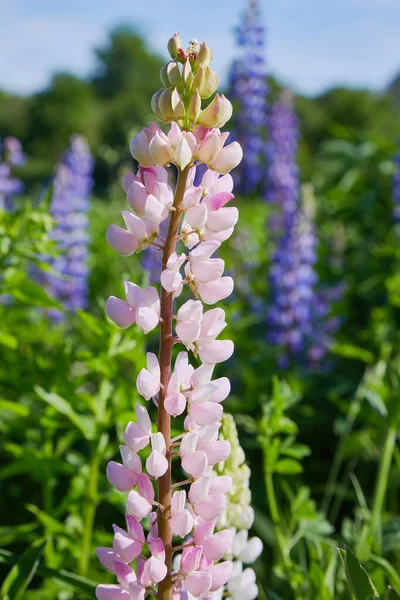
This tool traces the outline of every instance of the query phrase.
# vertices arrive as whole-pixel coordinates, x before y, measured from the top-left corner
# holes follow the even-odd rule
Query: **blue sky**
[[[0,34],[0,88],[21,93],[29,93],[45,86],[50,75],[57,70],[68,70],[81,75],[87,74],[94,66],[92,49],[104,43],[108,29],[116,24],[131,23],[140,29],[154,49],[163,54],[166,41],[172,33],[179,30],[185,43],[193,37],[206,41],[214,49],[214,64],[224,78],[234,51],[233,29],[247,0],[0,0],[1,11]],[[400,0],[260,0],[268,33],[267,58],[271,72],[278,75],[288,85],[301,92],[310,94],[317,93],[330,86],[340,84],[379,89],[388,83],[400,69]]]

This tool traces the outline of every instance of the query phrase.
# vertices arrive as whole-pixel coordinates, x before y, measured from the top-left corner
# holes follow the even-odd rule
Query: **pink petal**
[[[128,446],[120,445],[120,453],[122,458],[123,464],[126,468],[135,473],[138,473],[142,471],[142,465],[140,457],[129,448]]]
[[[136,310],[142,300],[144,294],[141,288],[137,285],[133,283],[128,281],[124,281],[124,291],[126,299],[128,303],[132,308]]]
[[[217,178],[214,184],[208,187],[210,194],[214,194],[222,192],[226,192],[231,193],[233,189],[234,185],[233,179],[230,174],[226,174],[221,177]],[[215,210],[219,210],[216,207]],[[209,171],[213,173],[213,171]]]
[[[238,221],[239,215],[237,207],[230,207],[228,208],[222,208],[219,210],[211,212],[208,217],[206,225],[207,229],[208,229],[214,232],[218,232],[226,230],[234,227]]]
[[[153,502],[155,497],[155,493],[152,482],[147,474],[141,473],[137,475],[138,484],[137,482],[139,492],[149,503]]]
[[[241,161],[243,156],[243,152],[238,142],[233,142],[222,149],[219,153],[216,158],[209,166],[212,169],[216,171],[221,174],[227,174],[233,169],[238,166]]]
[[[144,186],[141,182],[136,181],[132,183],[128,190],[127,199],[129,204],[135,211],[139,216],[144,216],[145,210],[146,201],[148,194]]]
[[[212,561],[217,561],[221,559],[226,553],[230,551],[233,543],[233,535],[231,531],[226,529],[215,534],[209,539],[203,541],[203,552],[206,557]]]
[[[130,584],[129,588],[130,600],[144,600],[146,591],[144,587],[140,585],[133,583],[134,584]]]
[[[182,321],[177,323],[176,328],[176,332],[178,336],[183,343],[192,343],[196,341],[199,337],[201,328],[200,321]]]
[[[106,585],[98,585],[96,589],[96,596],[98,600],[129,600],[129,593],[121,588],[119,585],[112,585],[110,584]]]
[[[211,364],[215,364],[223,362],[227,360],[232,356],[234,349],[234,345],[232,341],[228,340],[216,340],[199,348],[199,356],[203,363]]]
[[[146,561],[144,567],[143,574],[141,580],[144,584],[146,582],[151,585],[157,584],[165,578],[167,574],[167,568],[164,562],[153,556]]]
[[[153,451],[149,456],[146,461],[146,468],[149,474],[153,477],[157,479],[166,473],[168,469],[168,460],[161,453],[157,451]]]
[[[131,233],[120,227],[113,224],[108,227],[106,234],[106,238],[107,242],[112,248],[118,252],[123,256],[130,256],[135,253],[138,248],[139,244],[137,239],[133,237]]]
[[[173,292],[177,290],[181,284],[182,280],[181,274],[176,270],[169,270],[167,269],[162,271],[161,276],[161,283],[163,288],[168,292]]]
[[[223,411],[223,407],[219,404],[210,402],[204,402],[190,407],[190,415],[197,424],[201,426],[206,425],[212,424],[220,420],[222,416]]]
[[[142,544],[137,541],[132,539],[127,532],[120,528],[116,526],[114,526],[115,535],[113,541],[113,548],[118,555],[125,561],[128,563],[132,562],[141,552]]]
[[[214,281],[210,281],[209,283],[202,283],[198,285],[198,292],[202,300],[205,304],[212,305],[226,298],[231,295],[233,291],[234,285],[233,279],[231,277],[227,276]]]
[[[220,516],[224,511],[226,507],[226,496],[222,494],[214,494],[196,503],[195,508],[196,513],[205,520],[212,520]]]
[[[208,211],[207,207],[205,203],[200,204],[190,208],[186,211],[185,216],[185,220],[190,226],[193,230],[197,230],[203,228],[207,220],[208,216]]]
[[[136,485],[137,481],[137,475],[122,465],[114,461],[110,461],[107,466],[106,470],[106,474],[110,484],[120,491],[123,492],[127,491]]]
[[[191,503],[196,504],[201,500],[206,499],[209,493],[211,478],[210,476],[202,476],[196,481],[191,484],[188,496]]]
[[[142,526],[140,523],[133,515],[128,514],[125,515],[129,536],[136,541],[143,544],[145,540],[144,531]]]
[[[223,377],[213,381],[214,386],[214,390],[209,399],[210,402],[215,402],[219,403],[225,400],[228,396],[231,390],[231,385],[229,379],[225,377]]]
[[[137,309],[136,314],[136,321],[139,328],[146,334],[153,330],[158,325],[159,321],[159,317],[153,309],[146,306],[142,306]]]
[[[218,211],[227,203],[235,197],[232,193],[222,191],[220,192],[214,193],[206,197],[205,201],[207,205],[211,211]],[[218,182],[223,181],[221,180],[225,178],[219,178]]]
[[[200,525],[196,527],[194,534],[194,543],[202,545],[204,540],[210,539],[212,536],[216,525],[217,519],[210,521],[203,521]]]
[[[200,596],[209,590],[212,584],[212,579],[210,573],[198,571],[188,574],[185,579],[185,587],[187,591],[188,591],[196,597]]]
[[[155,377],[146,369],[142,369],[139,373],[136,382],[136,384],[139,394],[143,396],[147,400],[153,397],[159,392],[160,388],[160,382],[159,378]]]
[[[170,394],[165,398],[164,403],[165,408],[169,415],[175,417],[183,413],[186,407],[186,399],[184,395],[179,392],[174,393]]]
[[[210,482],[209,493],[210,495],[219,493],[226,494],[231,490],[233,484],[232,477],[228,476],[218,476],[216,477],[212,477]]]
[[[207,468],[208,464],[207,457],[205,453],[201,451],[195,451],[186,455],[182,460],[182,467],[184,471],[196,478],[200,477],[204,473]]]
[[[209,572],[212,578],[212,582],[211,591],[215,591],[223,586],[231,579],[233,571],[233,567],[231,561],[226,561],[218,564],[214,565],[209,568]]]
[[[137,579],[135,573],[131,567],[122,560],[116,558],[115,563],[115,570],[118,582],[126,589],[130,583],[135,583]]]
[[[149,443],[149,436],[137,423],[129,422],[125,430],[124,435],[124,439],[125,443],[133,452],[137,452],[140,450],[145,448]]]
[[[191,262],[191,269],[192,273],[198,281],[202,283],[206,283],[214,281],[220,279],[224,271],[225,264],[223,260],[218,258],[213,259],[203,260],[196,262]]]
[[[227,459],[230,454],[231,448],[229,441],[225,440],[219,440],[212,444],[205,445],[202,449],[207,456],[208,460],[208,464],[212,466]],[[219,404],[215,406],[220,406]]]
[[[127,171],[123,177],[122,180],[122,186],[125,192],[126,193],[127,193],[130,187],[135,181],[139,181],[132,171]]]
[[[99,560],[104,567],[112,573],[115,573],[115,567],[114,560],[118,557],[116,553],[113,549],[104,547],[100,547],[96,549],[96,553]]]
[[[109,318],[119,327],[124,329],[132,325],[135,321],[135,311],[130,307],[128,303],[114,296],[108,298],[106,305],[106,312]]]
[[[193,527],[193,518],[191,514],[185,508],[181,513],[171,516],[170,522],[170,526],[173,534],[183,538],[190,533]]]
[[[127,499],[127,508],[128,512],[140,520],[149,515],[152,509],[152,504],[147,501],[146,498],[142,497],[139,493],[134,490],[129,492]]]
[[[142,219],[129,211],[123,210],[121,213],[125,222],[128,232],[136,239],[141,243],[146,239],[146,226]]]
[[[181,558],[181,569],[183,573],[189,573],[198,570],[200,563],[202,555],[202,548],[199,544],[198,546],[194,546],[188,547],[184,549]]]

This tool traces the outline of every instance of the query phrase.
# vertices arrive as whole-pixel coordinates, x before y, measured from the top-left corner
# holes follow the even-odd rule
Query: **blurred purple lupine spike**
[[[20,194],[24,189],[24,184],[18,179],[11,176],[11,168],[15,166],[22,166],[25,162],[25,156],[23,152],[21,143],[16,138],[9,136],[0,141],[0,210],[12,211],[12,198],[16,195]]]
[[[396,224],[400,224],[400,139],[399,141],[399,152],[395,158],[395,164],[396,168],[395,173],[393,179],[393,196],[395,204],[394,211],[394,219]]]
[[[278,245],[272,258],[272,264],[270,273],[271,297],[272,302],[268,312],[268,336],[271,343],[281,347],[280,366],[285,368],[293,360],[315,366],[322,361],[332,341],[330,337],[338,325],[336,321],[327,319],[330,312],[330,291],[320,292],[316,289],[318,278],[315,270],[317,241],[313,226],[314,208],[312,190],[305,188],[303,207],[301,207],[300,194],[299,173],[296,161],[298,141],[298,126],[291,95],[287,90],[281,94],[279,101],[272,107],[270,121],[270,139],[268,147],[269,161],[267,199],[278,207],[278,212],[269,223],[271,227],[279,231]]]
[[[236,171],[240,188],[245,192],[254,192],[263,179],[264,173],[264,163],[265,133],[267,121],[267,104],[268,86],[266,77],[265,48],[265,28],[262,24],[261,10],[257,0],[250,0],[249,5],[242,21],[235,31],[240,54],[233,64],[231,69],[230,80],[231,95],[238,105],[236,127],[234,135],[244,149],[244,157],[240,166]]]
[[[61,252],[60,256],[52,262],[52,266],[61,276],[50,275],[48,279],[50,295],[61,302],[68,311],[87,307],[88,279],[89,271],[86,262],[89,238],[87,230],[88,224],[88,218],[87,214],[90,204],[90,195],[93,183],[93,160],[86,139],[79,135],[73,135],[68,149],[57,166],[54,178],[54,191],[50,209],[57,224],[53,232],[53,236],[56,241]],[[51,315],[54,320],[61,320],[63,315],[58,311],[52,311]]]

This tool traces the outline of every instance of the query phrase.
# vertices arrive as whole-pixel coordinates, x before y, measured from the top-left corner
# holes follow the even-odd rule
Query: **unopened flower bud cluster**
[[[221,436],[231,444],[231,452],[228,458],[216,468],[219,476],[232,477],[233,484],[228,496],[226,509],[219,519],[217,525],[217,529],[227,528],[233,532],[233,546],[227,558],[233,560],[233,574],[225,589],[228,598],[235,600],[253,600],[257,598],[258,592],[255,573],[248,565],[253,564],[262,552],[263,546],[261,540],[257,537],[249,537],[248,533],[254,522],[254,511],[251,505],[250,476],[251,472],[245,461],[245,455],[239,441],[237,429],[232,415],[224,414],[222,418]]]

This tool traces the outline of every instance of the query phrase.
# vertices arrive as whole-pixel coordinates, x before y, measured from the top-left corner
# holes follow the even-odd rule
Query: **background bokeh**
[[[351,547],[365,565],[382,599],[389,584],[400,594],[400,521],[399,516],[400,454],[396,444],[400,414],[400,263],[399,186],[400,86],[399,3],[392,1],[301,2],[290,0],[261,3],[259,23],[265,35],[256,52],[266,60],[257,76],[265,83],[258,107],[245,102],[252,97],[248,86],[240,87],[243,52],[252,30],[244,28],[244,47],[232,27],[245,23],[246,0],[193,3],[176,1],[55,3],[16,1],[2,9],[0,40],[0,137],[20,139],[26,160],[15,161],[6,173],[6,145],[0,160],[0,193],[10,201],[0,215],[0,582],[22,555],[27,566],[37,565],[14,596],[3,590],[4,597],[32,600],[79,600],[93,596],[93,583],[105,579],[94,553],[95,546],[110,546],[109,522],[120,521],[124,503],[105,478],[105,463],[116,454],[123,429],[139,399],[135,387],[136,374],[144,364],[145,347],[156,348],[158,340],[143,336],[135,327],[121,332],[105,318],[104,303],[109,294],[120,295],[124,279],[143,284],[151,280],[155,257],[121,259],[105,242],[105,230],[127,203],[119,181],[126,169],[135,166],[129,151],[129,139],[151,120],[150,99],[158,88],[168,37],[179,28],[186,42],[194,35],[212,46],[225,94],[233,98],[236,111],[230,129],[242,142],[258,136],[262,146],[253,153],[259,169],[253,186],[245,186],[254,163],[236,173],[240,223],[222,255],[236,282],[235,294],[227,307],[227,336],[235,341],[235,355],[223,369],[233,382],[233,393],[224,406],[234,417],[252,474],[251,485],[256,518],[253,531],[264,541],[264,552],[256,564],[260,600],[351,598],[336,548]],[[67,305],[56,289],[57,272],[68,283],[78,273],[63,271],[67,246],[79,239],[85,249],[78,275],[87,283],[83,300]],[[275,335],[289,293],[297,311],[304,288],[311,298],[299,345],[291,341],[304,320],[285,323],[286,339]],[[76,133],[87,139],[93,164],[84,145],[77,167],[80,177],[71,193],[60,192],[63,164],[71,165],[71,138]],[[60,218],[54,197],[67,214],[81,214],[63,225],[61,239],[50,232]],[[295,202],[296,232],[287,229],[287,200]],[[71,197],[90,195],[90,201],[71,206]],[[32,561],[40,544],[44,553],[39,565]],[[290,281],[292,266],[303,274]],[[254,124],[254,116],[263,113],[266,120]],[[303,252],[301,264],[291,262]],[[280,510],[274,512],[274,495]]]

